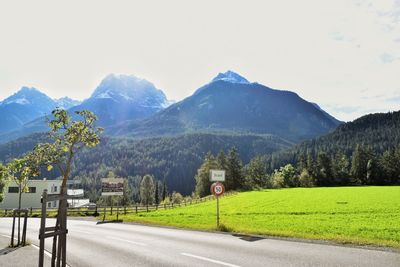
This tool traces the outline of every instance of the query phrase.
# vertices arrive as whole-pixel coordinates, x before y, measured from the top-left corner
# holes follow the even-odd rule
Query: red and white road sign
[[[212,184],[210,190],[211,188],[211,193],[216,196],[222,196],[225,191],[224,185],[222,183],[218,182]]]

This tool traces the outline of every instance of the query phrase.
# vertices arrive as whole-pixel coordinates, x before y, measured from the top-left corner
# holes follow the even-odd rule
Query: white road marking
[[[233,267],[241,267],[238,265],[232,264],[224,262],[217,260],[212,259],[204,257],[191,254],[187,253],[181,253],[181,255],[198,259],[214,263],[226,266]]]
[[[46,250],[44,250],[44,254],[50,258],[52,257],[52,254]],[[30,245],[38,250],[40,250],[40,249],[37,245],[33,244]],[[0,235],[4,237],[11,238],[11,236],[3,235],[5,234],[0,234]],[[70,267],[67,263],[66,266]],[[18,238],[13,238],[16,239]]]
[[[46,250],[44,250],[44,254],[51,258],[52,256],[52,254]],[[38,250],[40,250],[40,248],[36,245],[32,244],[30,245]]]
[[[44,250],[44,254],[50,258],[52,257],[52,254],[46,250]],[[30,245],[38,250],[39,250],[41,249],[37,246],[33,244]],[[67,267],[71,267],[67,264],[66,265]]]
[[[11,238],[11,236],[1,234],[1,236],[8,238]],[[15,236],[14,239],[17,239]]]
[[[142,246],[147,246],[147,244],[133,241],[124,239],[116,238],[112,236],[106,236],[106,238],[115,240],[120,241],[121,241],[137,245]]]

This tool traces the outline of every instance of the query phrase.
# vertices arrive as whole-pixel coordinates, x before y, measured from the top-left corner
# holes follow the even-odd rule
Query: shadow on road
[[[124,221],[122,220],[113,220],[109,221],[99,221],[95,224],[99,224],[114,223],[121,223]]]
[[[231,236],[238,237],[239,237],[239,239],[250,242],[253,242],[265,239],[266,238],[258,237],[260,236],[255,236],[239,234],[234,234]]]
[[[0,250],[0,256],[8,254],[18,249],[19,248],[21,247],[17,247],[11,248],[12,247],[7,247],[5,248]]]

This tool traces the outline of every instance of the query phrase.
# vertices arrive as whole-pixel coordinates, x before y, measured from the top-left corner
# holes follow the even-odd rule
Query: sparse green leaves
[[[5,166],[0,163],[0,203],[3,199],[3,195],[4,187],[6,183],[10,178],[9,172],[7,166]]]
[[[35,147],[34,151],[40,159],[40,164],[43,166],[47,166],[47,170],[51,171],[54,164],[58,167],[63,176],[65,182],[69,177],[74,156],[76,152],[85,147],[91,148],[97,146],[100,142],[100,135],[104,129],[97,127],[93,124],[98,120],[94,113],[87,110],[79,111],[75,112],[76,116],[81,118],[73,120],[66,110],[61,109],[57,109],[52,112],[54,118],[48,123],[51,130],[49,135],[54,139],[54,143],[50,143],[40,144]]]

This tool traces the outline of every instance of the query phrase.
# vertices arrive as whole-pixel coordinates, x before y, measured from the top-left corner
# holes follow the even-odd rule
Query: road
[[[348,247],[271,239],[250,238],[225,234],[173,229],[138,225],[115,223],[97,224],[93,221],[68,220],[68,225],[67,264],[73,267],[86,266],[188,266],[226,266],[230,267],[245,266],[255,267],[260,266],[294,266],[298,267],[305,266],[371,266],[400,267],[400,253]],[[28,230],[27,237],[34,244],[38,245],[38,232],[40,220],[35,218],[30,218],[28,222]],[[0,235],[10,235],[11,222],[10,218],[0,218]],[[52,239],[46,239],[46,250],[51,251]],[[54,225],[54,219],[48,219],[47,226]]]

